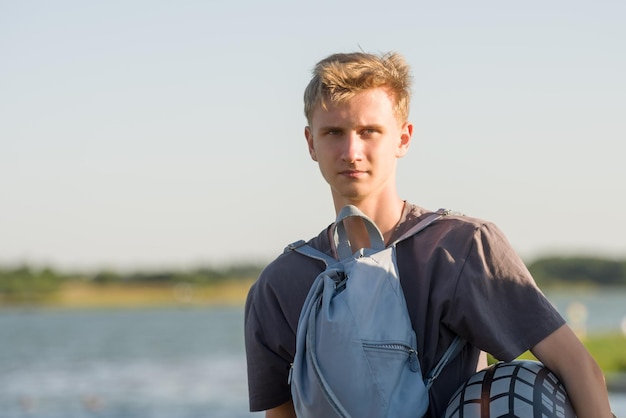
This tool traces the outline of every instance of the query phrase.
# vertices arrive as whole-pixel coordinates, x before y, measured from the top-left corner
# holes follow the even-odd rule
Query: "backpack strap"
[[[343,222],[346,218],[353,217],[358,217],[362,219],[367,230],[370,241],[370,248],[376,250],[383,250],[385,246],[382,234],[374,222],[355,206],[349,205],[343,208],[339,213],[335,222],[332,227],[332,238],[331,246],[335,249],[340,260],[348,258],[353,254],[351,248]],[[310,246],[304,240],[300,240],[288,245],[283,252],[295,251],[304,255],[324,262],[327,267],[336,263],[338,260]]]
[[[441,372],[448,363],[457,356],[465,345],[466,341],[457,335],[445,352],[437,364],[428,374],[425,380],[426,389],[430,391],[430,388],[438,377]]]
[[[367,230],[370,242],[370,248],[376,250],[383,250],[385,247],[384,239],[381,232],[374,222],[359,209],[355,206],[349,205],[342,208],[339,213],[333,228],[333,239],[335,247],[340,260],[343,260],[352,256],[353,252],[350,245],[343,221],[347,218],[352,217],[357,217],[361,218]]]
[[[328,267],[333,264],[337,263],[337,260],[330,256],[310,246],[303,240],[299,240],[287,246],[284,251],[285,252],[295,251],[301,254],[320,261],[324,262],[325,266]]]
[[[428,374],[424,381],[426,386],[426,389],[429,390],[445,366],[458,355],[467,342],[464,339],[457,335],[451,344],[447,349],[439,361]],[[461,215],[461,213],[446,209],[439,209],[439,210],[431,214],[419,222],[411,228],[393,243],[394,245],[416,234],[444,216],[453,215]]]
[[[431,214],[424,219],[419,222],[412,227],[399,238],[393,242],[393,246],[394,245],[416,234],[437,220],[445,216],[456,213],[446,209],[439,209],[439,210]]]
[[[352,253],[343,222],[347,217],[360,217],[363,221],[367,229],[370,241],[370,248],[377,250],[381,250],[385,248],[384,240],[380,231],[373,221],[362,212],[355,206],[350,205],[342,208],[333,227],[333,243],[340,260],[350,257]],[[295,251],[304,255],[324,262],[327,267],[337,262],[336,259],[318,250],[307,245],[305,241],[300,240],[288,245],[283,252]],[[445,209],[439,209],[412,227],[399,238],[392,243],[392,246],[416,234],[437,220],[445,216],[458,213]]]

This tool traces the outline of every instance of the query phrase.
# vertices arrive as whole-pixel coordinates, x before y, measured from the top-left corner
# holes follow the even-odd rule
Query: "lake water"
[[[0,417],[5,418],[238,418],[263,416],[247,412],[247,392],[242,330],[243,315],[242,308],[170,308],[166,309],[110,310],[64,310],[16,309],[0,311]],[[559,309],[565,310],[573,302],[584,303],[587,308],[587,322],[592,329],[607,330],[618,329],[626,313],[626,291],[617,294],[613,292],[588,295],[549,295]],[[626,418],[626,394],[611,394],[612,406],[618,417]]]

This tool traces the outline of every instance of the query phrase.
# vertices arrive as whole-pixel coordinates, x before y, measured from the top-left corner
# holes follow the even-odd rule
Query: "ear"
[[[406,122],[401,126],[400,136],[400,140],[398,144],[398,148],[397,150],[396,157],[399,158],[403,157],[408,151],[411,141],[413,133],[413,126],[411,122]]]
[[[318,161],[317,160],[314,144],[313,134],[310,127],[306,125],[305,130],[305,132],[304,132],[308,147],[309,153],[311,157],[314,161]]]

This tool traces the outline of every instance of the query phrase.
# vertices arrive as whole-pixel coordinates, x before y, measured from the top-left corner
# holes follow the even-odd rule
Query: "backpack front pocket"
[[[371,356],[388,357],[390,363],[401,363],[404,368],[404,361],[408,361],[411,371],[415,372],[419,372],[420,368],[417,350],[406,343],[390,342],[363,342],[363,347],[368,357]],[[389,364],[390,367],[393,364]]]
[[[405,343],[392,341],[378,342],[367,341],[362,343],[363,350],[371,372],[372,378],[379,392],[381,398],[386,405],[390,405],[393,394],[393,389],[401,387],[409,382],[409,386],[415,387],[423,386],[421,375],[421,371],[416,349]],[[417,387],[415,393],[419,393]]]

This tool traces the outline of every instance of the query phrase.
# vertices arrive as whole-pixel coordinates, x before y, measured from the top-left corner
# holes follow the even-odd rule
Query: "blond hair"
[[[386,88],[395,100],[395,114],[400,122],[407,122],[409,111],[411,79],[409,66],[401,55],[393,52],[377,55],[362,52],[334,54],[318,62],[314,68],[312,78],[305,90],[304,97],[304,112],[309,124],[311,124],[313,110],[320,104],[325,110],[327,106],[327,99],[331,103],[338,103],[348,100],[358,93],[367,90],[381,87]]]

